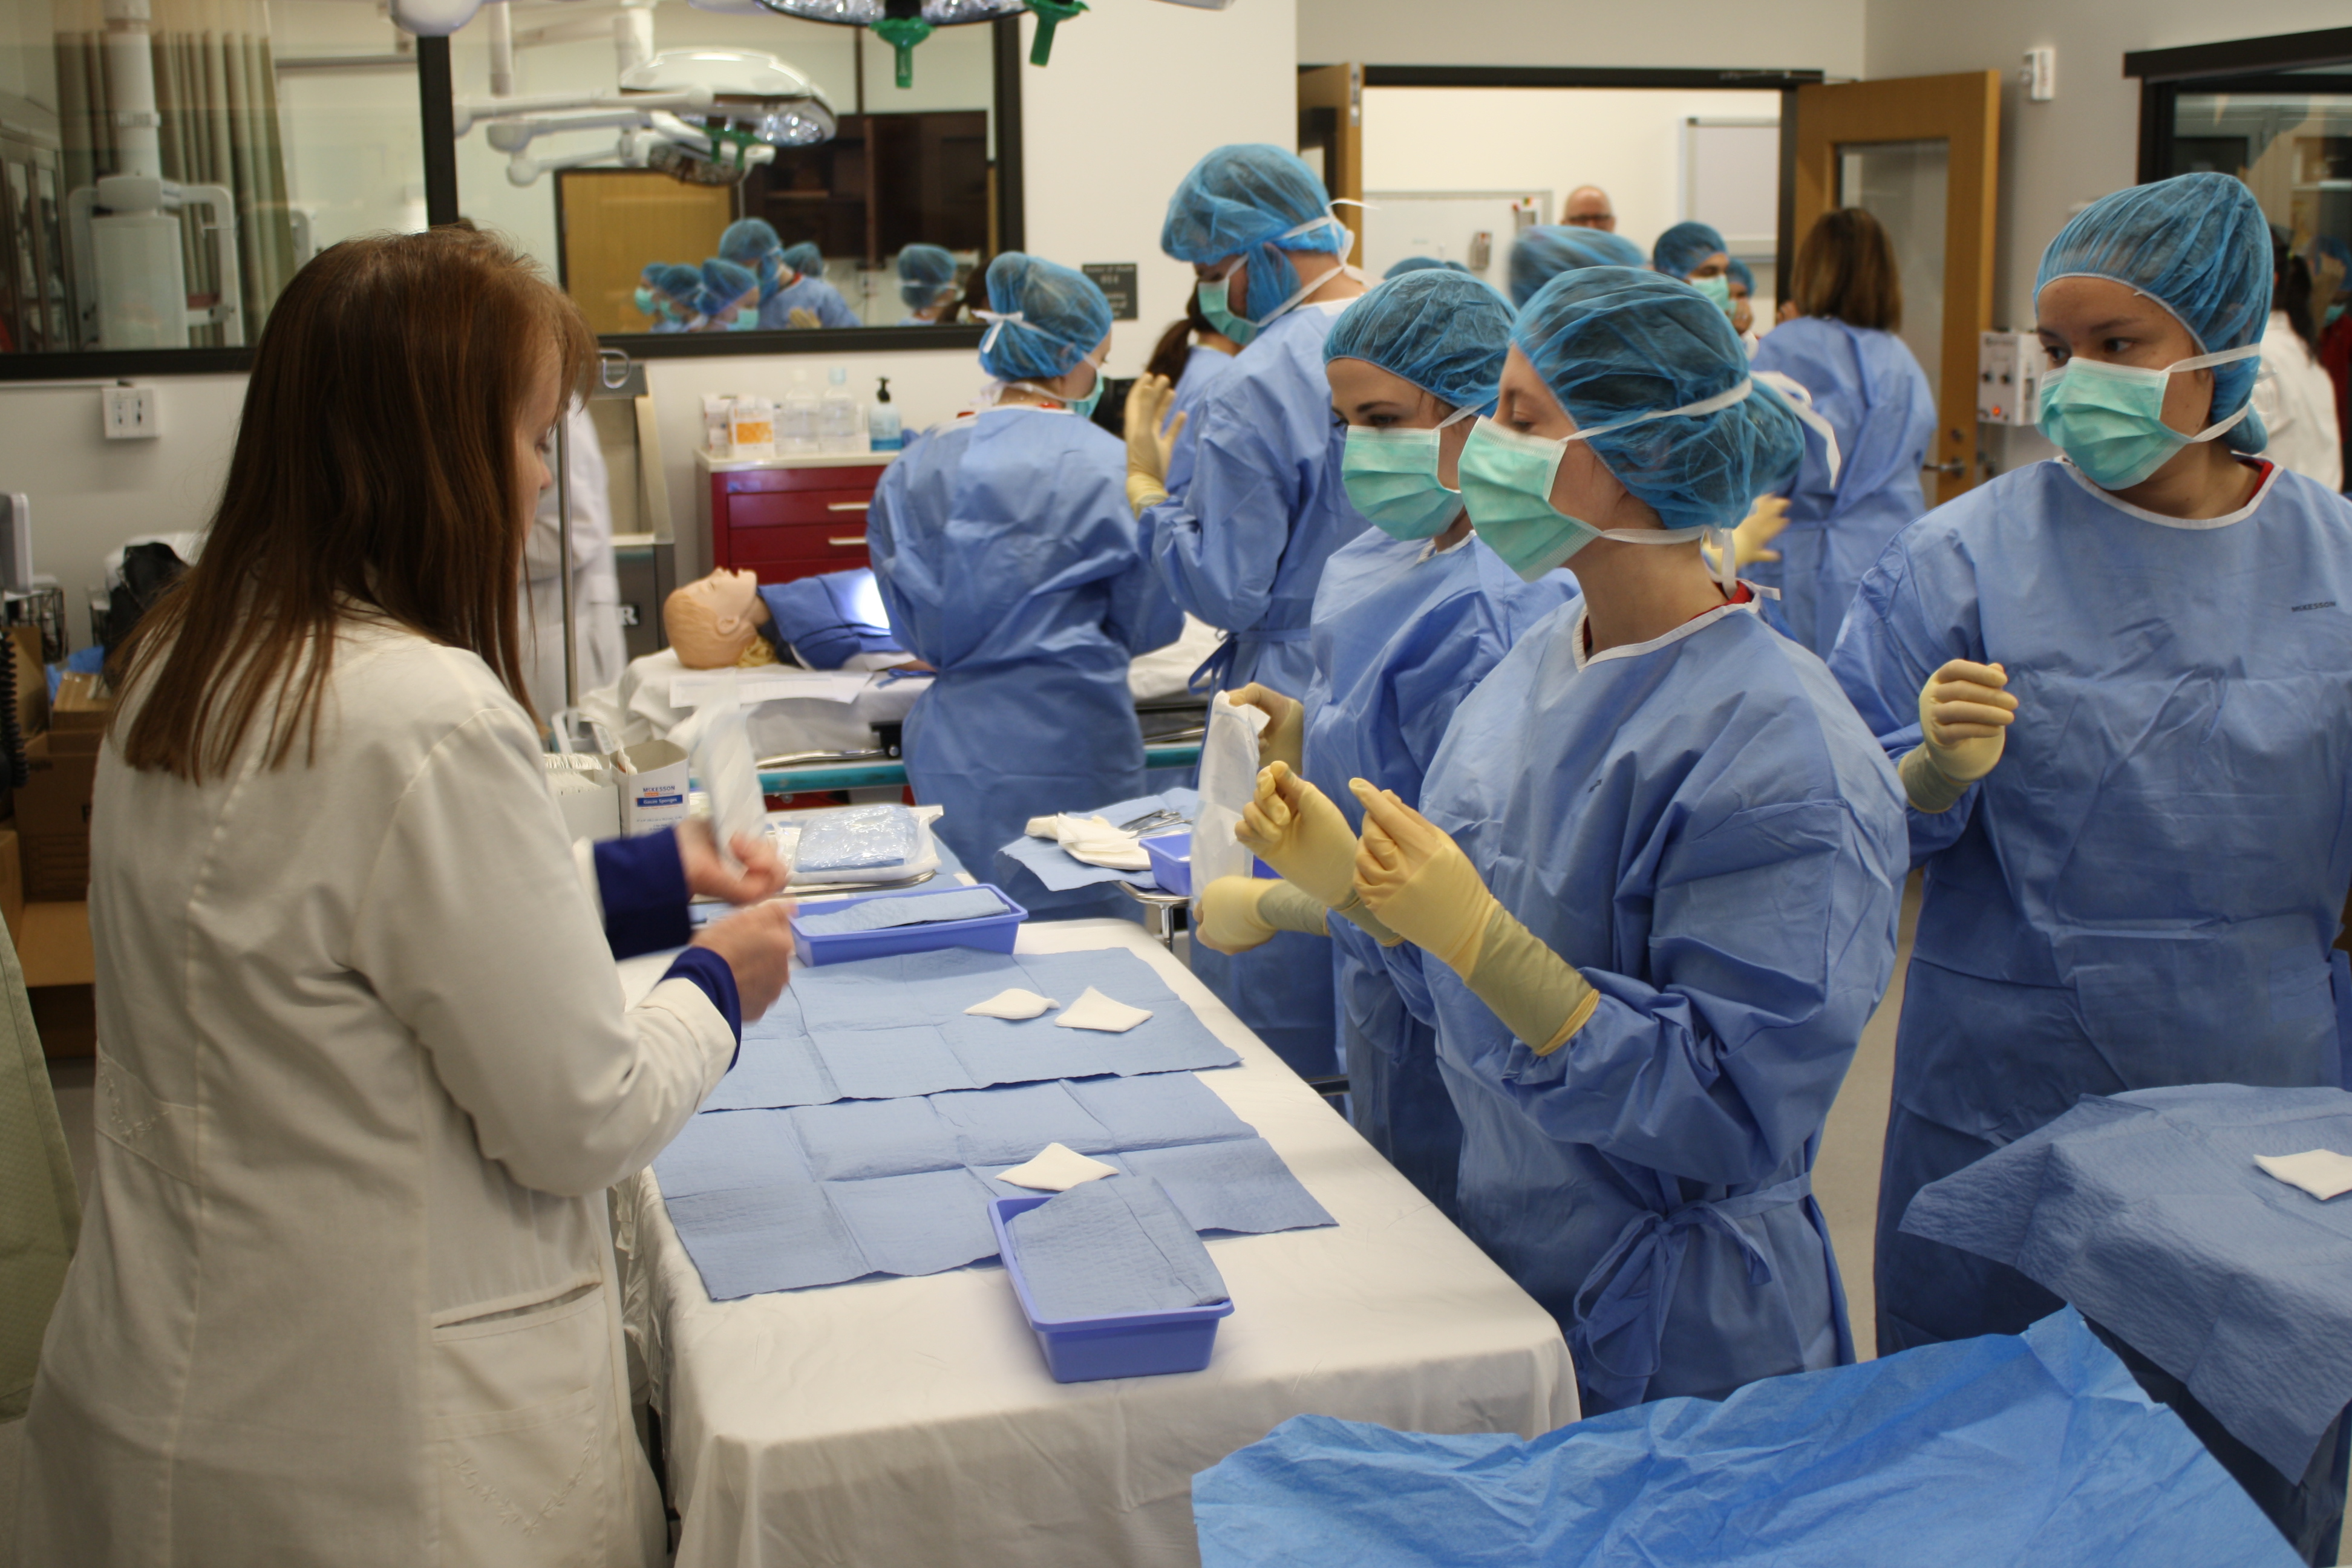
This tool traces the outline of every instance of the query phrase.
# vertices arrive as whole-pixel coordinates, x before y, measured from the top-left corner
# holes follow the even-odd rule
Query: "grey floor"
[[[1865,1360],[1875,1355],[1871,1258],[1883,1136],[1891,1095],[1895,1026],[1902,1002],[1902,970],[1907,964],[1918,909],[1919,885],[1916,877],[1906,889],[1901,921],[1900,951],[1895,981],[1866,1029],[1852,1067],[1830,1115],[1816,1164],[1815,1189],[1831,1225],[1849,1300],[1858,1352]],[[86,1061],[51,1062],[51,1079],[85,1200],[92,1158],[92,1064]],[[16,1501],[16,1425],[0,1425],[0,1565],[9,1562]],[[2352,1561],[2352,1529],[2348,1529],[2339,1562]]]

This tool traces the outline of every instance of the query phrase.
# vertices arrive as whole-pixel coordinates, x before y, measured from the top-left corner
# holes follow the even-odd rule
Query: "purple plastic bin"
[[[1190,869],[1192,830],[1188,828],[1142,838],[1139,843],[1147,854],[1155,882],[1164,891],[1184,897],[1192,896]],[[1271,879],[1277,875],[1263,861],[1252,858],[1252,875]]]
[[[1019,928],[1029,912],[992,884],[976,885],[994,895],[1005,908],[1001,914],[966,920],[889,927],[873,931],[835,933],[810,933],[802,929],[800,912],[796,910],[792,921],[799,961],[814,967],[872,957],[960,946],[1008,954],[1013,952]],[[960,885],[909,892],[889,892],[831,900],[807,908],[810,916],[834,913],[875,898],[916,898],[973,890]]]
[[[991,1217],[1005,1269],[1055,1382],[1069,1383],[1199,1371],[1206,1367],[1212,1356],[1219,1321],[1234,1310],[1232,1301],[1165,1312],[1140,1312],[1092,1319],[1041,1320],[1032,1301],[1006,1226],[1011,1218],[1058,1194],[991,1200]]]

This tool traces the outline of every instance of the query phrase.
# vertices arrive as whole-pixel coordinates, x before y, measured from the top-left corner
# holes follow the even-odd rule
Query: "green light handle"
[[[913,49],[933,31],[932,24],[919,17],[885,17],[871,24],[872,30],[894,49],[896,64],[896,85],[901,89],[910,89],[913,79]]]
[[[1033,66],[1045,67],[1049,62],[1055,28],[1060,23],[1072,19],[1089,8],[1080,0],[1023,0],[1026,6],[1038,18],[1030,60]]]

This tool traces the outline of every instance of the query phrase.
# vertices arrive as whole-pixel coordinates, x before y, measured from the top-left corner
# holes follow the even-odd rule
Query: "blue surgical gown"
[[[1717,1398],[1751,1380],[1850,1362],[1853,1352],[1827,1224],[1810,1190],[1811,1163],[1825,1118],[1859,1038],[1893,972],[1906,847],[1902,800],[1893,770],[1820,660],[1738,604],[1708,612],[1664,637],[1583,658],[1583,605],[1572,602],[1530,630],[1461,707],[1425,782],[1423,812],[1455,838],[1501,902],[1601,993],[1595,1013],[1559,1049],[1538,1058],[1443,964],[1427,963],[1441,1068],[1465,1126],[1457,1205],[1463,1228],[1562,1324],[1591,1413],[1676,1394]]]
[[[1456,708],[1526,629],[1578,592],[1574,578],[1561,571],[1526,584],[1475,535],[1440,553],[1425,540],[1401,542],[1370,529],[1330,556],[1317,595],[1311,643],[1316,671],[1306,696],[1305,774],[1360,829],[1361,809],[1347,784],[1360,776],[1419,806],[1424,776]],[[1408,943],[1384,950],[1352,921],[1330,921],[1335,1018],[1349,1078],[1350,1119],[1360,1133],[1441,1209],[1452,1214],[1461,1137],[1459,1121],[1436,1070],[1433,1015],[1421,972],[1421,951]]]
[[[2332,952],[2352,865],[2352,503],[2275,468],[2252,504],[2225,519],[2183,522],[2130,509],[2055,459],[2005,473],[1914,523],[1865,576],[1832,663],[1863,718],[1895,759],[1919,744],[1918,691],[1948,658],[2001,662],[2020,703],[1998,766],[1945,814],[1909,813],[1912,860],[1926,868],[1924,898],[1906,984],[1877,1226],[1876,1300],[1881,1353],[1942,1340],[2020,1330],[2056,1300],[2012,1269],[1896,1230],[1913,1194],[2097,1095],[2212,1081],[2294,1088],[2343,1083],[2335,1009],[2352,977]]]
[[[761,329],[778,330],[790,328],[789,312],[798,307],[815,312],[823,328],[857,327],[864,324],[833,284],[819,276],[802,276],[793,283],[775,292],[761,304],[759,324]]]
[[[1210,384],[1171,458],[1170,499],[1145,511],[1147,548],[1178,605],[1231,635],[1210,665],[1218,674],[1211,689],[1231,689],[1255,680],[1292,697],[1304,695],[1313,673],[1308,627],[1317,587],[1329,554],[1369,526],[1346,498],[1339,473],[1345,430],[1331,411],[1321,346],[1341,306],[1307,305],[1274,320]],[[1295,1069],[1311,1076],[1337,1069],[1328,956],[1318,938],[1283,932],[1253,952],[1228,957],[1193,944],[1193,972]]]
[[[1036,816],[1092,807],[1144,794],[1144,752],[1127,679],[1131,657],[1174,640],[1181,621],[1140,551],[1138,525],[1124,498],[1125,451],[1118,437],[1061,410],[1011,405],[964,417],[915,437],[885,472],[867,513],[867,547],[894,634],[904,647],[940,672],[906,720],[903,750],[917,800],[946,807],[936,829],[964,865],[983,867]]]
[[[1190,420],[1195,431],[1187,464],[1171,467],[1171,497],[1145,512],[1150,553],[1180,607],[1233,636],[1232,661],[1217,689],[1233,689],[1255,680],[1295,696],[1305,689],[1313,669],[1307,641],[1315,592],[1328,556],[1369,525],[1347,500],[1339,471],[1346,430],[1332,413],[1321,348],[1338,312],[1332,308],[1308,304],[1276,319],[1213,381]]]
[[[1811,392],[1814,406],[1836,433],[1843,466],[1832,482],[1820,442],[1810,439],[1789,495],[1788,528],[1774,542],[1782,561],[1759,563],[1748,574],[1780,588],[1780,613],[1790,634],[1826,660],[1861,578],[1901,529],[1927,511],[1920,475],[1934,439],[1937,421],[1934,392],[1907,346],[1891,332],[1857,328],[1830,318],[1802,318],[1783,323],[1761,338],[1753,368],[1787,374]]]
[[[1198,408],[1218,378],[1236,362],[1234,356],[1219,350],[1196,343],[1190,348],[1184,369],[1175,386],[1168,416],[1187,415],[1187,430],[1199,419]],[[1181,488],[1171,473],[1170,489],[1175,494]],[[1190,446],[1180,434],[1180,445]],[[1189,478],[1189,465],[1185,471]]]

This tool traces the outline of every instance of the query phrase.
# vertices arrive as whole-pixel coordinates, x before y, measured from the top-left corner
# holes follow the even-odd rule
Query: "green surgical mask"
[[[651,291],[648,288],[641,286],[634,290],[633,300],[635,309],[642,314],[652,316],[659,314],[657,308]]]
[[[2252,407],[2251,400],[2235,414],[2193,435],[2184,435],[2163,422],[2162,406],[2171,374],[2258,356],[2260,343],[2185,359],[2159,370],[2076,358],[2042,379],[2036,425],[2093,483],[2106,490],[2125,489],[2142,482],[2189,444],[2211,440],[2244,419]]]
[[[1728,317],[1734,314],[1735,307],[1731,295],[1728,279],[1721,275],[1689,279],[1690,284],[1705,296]]]
[[[1432,428],[1349,428],[1340,469],[1349,501],[1369,521],[1391,537],[1402,541],[1427,539],[1443,532],[1463,509],[1462,492],[1445,487],[1439,476],[1442,430],[1464,418],[1475,416],[1475,409],[1465,406]]]
[[[1198,283],[1196,292],[1202,314],[1215,331],[1240,345],[1246,345],[1257,332],[1256,323],[1234,314],[1229,307],[1229,279],[1220,278],[1213,279],[1202,279]]]

